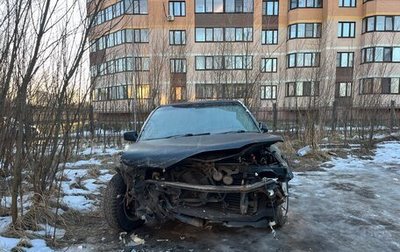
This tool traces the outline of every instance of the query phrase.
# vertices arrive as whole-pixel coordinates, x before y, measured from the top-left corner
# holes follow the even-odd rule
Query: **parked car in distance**
[[[120,230],[131,231],[146,222],[158,222],[173,219],[196,226],[201,226],[217,223],[232,227],[244,226],[265,227],[281,226],[285,223],[288,207],[288,182],[294,177],[287,161],[275,144],[283,141],[282,137],[269,134],[264,124],[259,124],[247,108],[240,101],[201,101],[161,106],[155,109],[149,116],[139,133],[133,132],[125,132],[124,139],[133,142],[121,156],[121,164],[105,190],[104,201],[105,216],[111,227]]]

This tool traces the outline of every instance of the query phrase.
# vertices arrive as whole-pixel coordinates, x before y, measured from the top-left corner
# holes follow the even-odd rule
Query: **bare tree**
[[[14,226],[18,227],[18,196],[23,194],[21,185],[23,169],[27,171],[24,176],[31,176],[35,203],[44,199],[52,187],[59,161],[68,156],[69,133],[86,96],[79,95],[72,90],[83,88],[82,75],[76,75],[82,69],[82,60],[88,47],[89,34],[97,13],[100,8],[100,3],[91,2],[93,14],[87,18],[85,9],[76,0],[70,3],[54,0],[48,0],[40,2],[17,0],[7,0],[5,8],[1,7],[0,33],[4,35],[0,41],[0,89],[1,93],[0,106],[0,117],[2,121],[7,110],[7,116],[4,121],[7,127],[1,127],[0,134],[2,141],[1,146],[0,160],[6,160],[11,167],[13,180],[11,194],[12,198],[11,211]],[[43,116],[47,116],[47,126],[38,125]],[[11,132],[15,137],[6,137]],[[81,19],[76,21],[77,13]],[[41,134],[39,128],[45,129]],[[10,154],[15,150],[15,155]],[[6,146],[12,147],[6,150]]]

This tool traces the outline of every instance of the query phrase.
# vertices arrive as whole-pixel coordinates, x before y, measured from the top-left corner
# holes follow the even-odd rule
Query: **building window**
[[[381,81],[381,93],[384,94],[400,94],[400,78],[382,78]]]
[[[253,39],[253,29],[251,28],[225,28],[225,41],[239,42],[246,41],[252,41]]]
[[[287,55],[287,60],[288,68],[301,67],[317,67],[319,66],[320,58],[320,53],[293,53]]]
[[[391,77],[386,77],[384,78],[375,78],[377,79],[371,78],[361,79],[360,82],[360,94],[373,94],[377,93],[386,94],[396,94],[396,95],[400,94],[400,79],[399,77],[389,78]],[[378,86],[374,87],[374,82],[379,85],[380,83],[380,86]]]
[[[262,58],[261,61],[261,71],[264,72],[277,72],[277,58]]]
[[[195,42],[221,42],[225,41],[238,42],[245,42],[253,40],[253,28],[248,27],[240,28],[196,28],[195,33]]]
[[[182,101],[186,100],[186,88],[181,86],[174,86],[176,87],[171,87],[171,97],[172,101]]]
[[[186,31],[182,30],[173,30],[169,31],[169,44],[172,45],[185,45],[186,43]]]
[[[233,99],[231,98],[239,99],[245,97],[246,91],[246,85],[244,84],[228,83],[230,84],[222,84],[222,89],[221,98],[224,99]]]
[[[367,48],[363,48],[361,51],[361,62],[363,63],[384,62],[400,62],[400,47],[371,47]]]
[[[217,69],[222,70],[223,68],[223,57],[221,56],[196,56],[195,59],[195,69],[198,70],[212,70]]]
[[[352,52],[338,52],[337,55],[337,67],[353,67],[354,53]]]
[[[252,13],[254,10],[254,4],[253,0],[195,0],[195,13]]]
[[[140,85],[136,85],[136,98],[139,99],[149,99],[150,97],[150,85],[148,84],[138,84]]]
[[[322,6],[322,0],[290,0],[290,9],[305,8],[321,8]]]
[[[278,16],[279,14],[279,1],[277,0],[264,0],[263,3],[262,12],[263,10],[263,15],[268,16]]]
[[[95,45],[92,45],[92,52],[109,48],[120,45],[126,43],[148,43],[149,41],[149,29],[125,29],[127,30],[122,30],[112,33],[106,35],[97,39]]]
[[[186,73],[186,59],[171,59],[170,62],[170,69],[171,73]]]
[[[96,65],[94,65],[90,66],[91,78],[92,76],[92,78],[97,76],[98,74],[98,69]]]
[[[277,98],[277,85],[261,85],[261,95],[260,93],[261,100],[276,100]]]
[[[113,19],[122,15],[125,14],[124,6],[124,2],[122,1],[112,5],[103,10],[99,11],[96,16],[94,21],[94,25],[98,25]]]
[[[365,79],[361,79],[360,82],[360,94],[373,94],[374,89],[373,87],[374,79],[372,78],[367,78]]]
[[[96,45],[97,47],[96,42],[91,42],[90,49],[90,53],[95,52],[96,52],[97,48],[96,49]]]
[[[286,85],[286,97],[293,97],[312,96],[318,96],[319,94],[319,82],[303,81],[305,82],[287,82]]]
[[[213,99],[217,97],[216,94],[216,85],[214,84],[196,84],[195,87],[195,95],[196,99]]]
[[[105,21],[111,20],[113,17],[113,9],[111,5],[110,7],[109,7],[104,10],[105,12]]]
[[[100,101],[113,100],[117,100],[128,99],[128,85],[120,85],[118,86],[112,86],[104,88],[98,88],[96,93],[96,100]]]
[[[108,61],[107,64],[107,73],[110,74],[114,74],[115,72],[115,63],[112,59],[112,61]]]
[[[351,38],[355,37],[355,22],[339,22],[338,25],[338,37],[341,38]]]
[[[134,57],[133,59],[134,65],[133,70],[136,71],[149,71],[150,65],[150,58],[148,57]]]
[[[135,29],[131,30],[126,30],[127,35],[126,36],[127,39],[126,40],[127,42],[142,43],[148,43],[149,41],[149,30],[147,29]],[[129,38],[133,38],[131,42]]]
[[[253,13],[254,9],[254,4],[253,0],[234,0],[236,1],[230,0],[225,0],[224,3],[224,11],[228,13]],[[213,0],[215,1],[217,0]]]
[[[102,50],[106,48],[107,47],[106,38],[107,37],[102,37],[98,39],[97,44],[97,48],[98,50]]]
[[[101,76],[109,74],[113,74],[122,72],[133,71],[149,71],[150,62],[150,58],[148,57],[125,57],[121,58],[117,58],[100,64],[96,66],[91,66],[92,72],[92,74],[96,73],[97,75]],[[97,68],[97,71],[94,70]],[[94,76],[92,75],[92,77],[96,77]]]
[[[356,7],[356,5],[357,1],[355,0],[339,0],[339,7]]]
[[[252,70],[252,56],[233,55],[231,56],[195,56],[195,69],[199,71],[210,70]]]
[[[352,95],[352,82],[338,82],[337,84],[336,97],[351,97]]]
[[[101,24],[105,22],[104,18],[105,12],[103,9],[101,12],[100,10],[96,17],[94,23],[95,21],[96,26],[97,25]]]
[[[362,33],[371,32],[376,32],[374,31],[382,32],[387,31],[391,32],[396,31],[400,31],[400,16],[369,16],[371,17],[367,17],[362,20]]]
[[[262,39],[261,43],[265,45],[265,44],[269,45],[274,44],[278,44],[278,30],[276,29],[272,29],[274,30],[262,30]]]
[[[177,17],[182,16],[186,16],[186,5],[184,1],[170,1],[169,4],[169,15]]]
[[[114,65],[114,69],[115,73],[118,73],[133,70],[132,64],[133,66],[132,58],[129,58],[129,60],[126,58],[118,58],[114,60],[113,59],[110,63],[109,61],[110,65]],[[109,72],[105,73],[108,74],[108,73]]]
[[[321,35],[321,24],[319,23],[298,23],[300,24],[295,24],[289,25],[288,30],[288,39],[303,38],[319,38]]]
[[[97,95],[96,100],[100,101],[104,101],[108,100],[108,88],[98,88],[97,91]]]
[[[124,1],[125,5],[125,12],[128,14],[148,14],[148,0],[126,0]]]

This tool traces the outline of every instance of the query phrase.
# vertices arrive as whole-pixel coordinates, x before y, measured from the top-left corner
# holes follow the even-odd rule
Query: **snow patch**
[[[77,153],[80,155],[84,155],[85,156],[89,155],[104,156],[112,156],[121,152],[123,150],[118,149],[114,147],[106,148],[105,149],[100,147],[89,147]]]
[[[63,182],[61,186],[62,190],[65,195],[84,195],[95,194],[99,194],[99,188],[103,185],[95,184],[97,180],[93,179],[89,179],[82,182],[81,183],[81,184],[83,188],[76,188],[71,184],[74,184],[74,182]]]
[[[6,232],[12,221],[12,220],[11,216],[6,216],[4,217],[0,217],[0,233]]]
[[[94,202],[95,204],[95,201],[88,199],[84,196],[80,195],[67,195],[63,197],[63,202],[69,207],[74,210],[82,212],[88,212],[92,211],[95,207]]]
[[[60,228],[56,228],[50,225],[46,224],[47,225],[41,224],[39,224],[41,230],[36,231],[28,230],[26,231],[29,233],[45,237],[53,238],[54,232],[55,230],[55,235],[56,239],[60,239],[63,238],[66,232],[65,230]]]
[[[87,199],[89,195],[100,195],[100,189],[111,179],[112,175],[108,174],[109,171],[105,169],[100,170],[99,172],[101,175],[96,178],[87,178],[88,174],[88,169],[64,169],[64,176],[69,180],[61,182],[61,188],[64,196],[62,201],[69,207],[77,211],[87,212],[93,210],[96,204],[94,200]]]
[[[32,203],[32,198],[33,194],[25,194],[27,195],[23,195],[22,199],[23,207],[24,209],[28,209],[31,207]],[[4,196],[4,197],[0,199],[0,205],[6,208],[10,208],[11,207],[12,197],[10,196]],[[18,197],[18,207],[20,207],[21,199],[21,197]]]
[[[386,142],[379,144],[378,144],[373,161],[378,163],[389,164],[400,164],[400,142],[390,141],[391,142]]]
[[[106,174],[102,175],[98,177],[98,181],[104,183],[108,183],[108,181],[110,181],[113,176],[113,174]]]
[[[74,181],[79,178],[83,178],[84,177],[88,174],[88,170],[86,169],[65,169],[64,172],[64,176],[66,176],[69,180]]]
[[[41,239],[35,239],[30,241],[33,247],[29,248],[23,248],[23,251],[30,252],[50,252],[54,251],[47,246],[45,241]],[[0,236],[0,251],[12,251],[10,250],[17,246],[21,239],[11,238],[4,237]]]
[[[67,168],[71,168],[85,166],[96,166],[101,165],[101,161],[93,158],[89,160],[81,160],[74,162],[69,162],[65,163],[65,165]]]

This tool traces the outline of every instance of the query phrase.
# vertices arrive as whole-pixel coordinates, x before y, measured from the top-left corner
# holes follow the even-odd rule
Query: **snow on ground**
[[[7,216],[3,217],[0,217],[0,234],[6,231],[7,231],[8,228],[11,223],[12,219],[11,220],[11,216]]]
[[[376,151],[375,156],[372,161],[381,163],[385,165],[389,165],[394,164],[400,165],[400,142],[396,142],[392,141],[394,142],[387,142],[383,144],[378,145],[378,147]]]
[[[65,168],[63,172],[63,176],[66,181],[62,181],[61,186],[63,196],[61,201],[71,209],[81,212],[90,212],[95,210],[100,203],[98,197],[100,190],[113,176],[107,168],[101,168],[101,160],[97,159],[96,156],[115,155],[121,151],[115,148],[108,148],[104,152],[102,148],[88,148],[79,153],[82,155],[89,155],[93,156],[91,159],[65,163]],[[0,252],[8,251],[17,246],[21,239],[11,238],[0,236]],[[30,240],[32,244],[32,248],[22,248],[27,252],[32,251],[39,252],[54,251],[47,246],[45,241],[40,239]],[[39,224],[42,230],[36,231],[27,230],[27,233],[45,237],[53,237],[55,228],[49,225]],[[0,217],[0,234],[6,232],[11,222],[11,216]],[[32,195],[23,195],[23,202],[24,208],[27,209],[31,206],[31,199]],[[11,197],[2,197],[0,202],[3,207],[11,207]],[[57,239],[64,237],[66,230],[57,227],[55,235]],[[98,172],[91,172],[89,168],[98,168]],[[57,213],[64,214],[63,210],[59,209]],[[58,174],[61,178],[61,173]]]
[[[56,239],[60,239],[63,238],[66,232],[65,230],[58,227],[56,228],[50,225],[39,224],[39,227],[42,229],[37,231],[27,230],[27,232],[33,234],[45,237],[53,238],[54,234],[54,230]]]
[[[330,237],[323,247],[327,248],[332,247],[340,251],[350,251],[354,250],[364,251],[379,247],[381,251],[400,251],[400,245],[398,239],[400,235],[400,219],[398,206],[400,201],[400,142],[392,141],[378,144],[374,156],[369,159],[360,159],[353,156],[346,158],[334,158],[322,165],[323,171],[307,172],[296,172],[294,179],[290,181],[291,189],[291,209],[289,213],[293,222],[298,222],[298,218],[307,227],[305,231],[309,237]],[[349,242],[357,247],[348,246]]]
[[[115,147],[104,148],[102,147],[88,147],[77,153],[80,155],[86,156],[90,155],[101,156],[111,156],[119,153],[123,150],[121,150]]]
[[[99,182],[105,183],[109,183],[107,182],[110,181],[113,176],[113,174],[112,174],[106,173],[108,174],[104,174],[100,176],[97,178]]]
[[[74,210],[82,212],[89,212],[95,208],[95,201],[93,200],[91,200],[84,196],[80,195],[67,195],[63,197],[63,202],[69,207]]]
[[[35,240],[30,240],[32,247],[30,248],[23,248],[23,251],[30,252],[50,252],[54,251],[47,246],[45,241],[40,239],[33,239]],[[11,251],[11,249],[17,246],[21,239],[11,238],[1,237],[0,235],[0,251]]]
[[[61,185],[63,193],[66,195],[80,195],[99,194],[99,189],[102,185],[98,184],[103,182],[103,178],[90,179],[84,178],[88,175],[88,171],[85,169],[79,169],[75,170],[71,169],[65,169],[64,174],[68,179],[70,181],[63,181]],[[77,186],[81,186],[83,188],[77,188]]]
[[[28,194],[23,195],[22,200],[24,210],[26,210],[30,208],[32,204],[31,198],[32,200],[33,195],[34,194],[30,193]],[[2,207],[10,208],[11,207],[12,197],[10,196],[2,196],[4,197],[0,198],[0,202]],[[18,197],[18,206],[20,206],[21,199],[22,198]]]
[[[63,177],[67,180],[62,182],[61,186],[63,194],[64,195],[62,201],[69,207],[74,210],[82,212],[89,212],[94,210],[100,203],[92,198],[95,195],[100,195],[100,189],[105,186],[112,176],[109,170],[101,167],[101,161],[95,158],[88,160],[79,160],[75,162],[66,163],[66,169],[64,169]],[[98,168],[98,177],[96,172],[91,173],[87,166]],[[110,149],[104,153],[118,153],[117,149]]]
[[[97,165],[101,165],[101,161],[93,158],[89,160],[80,160],[76,162],[69,162],[65,163],[65,167],[70,168],[72,168],[84,166],[89,166],[89,165],[93,166]]]

